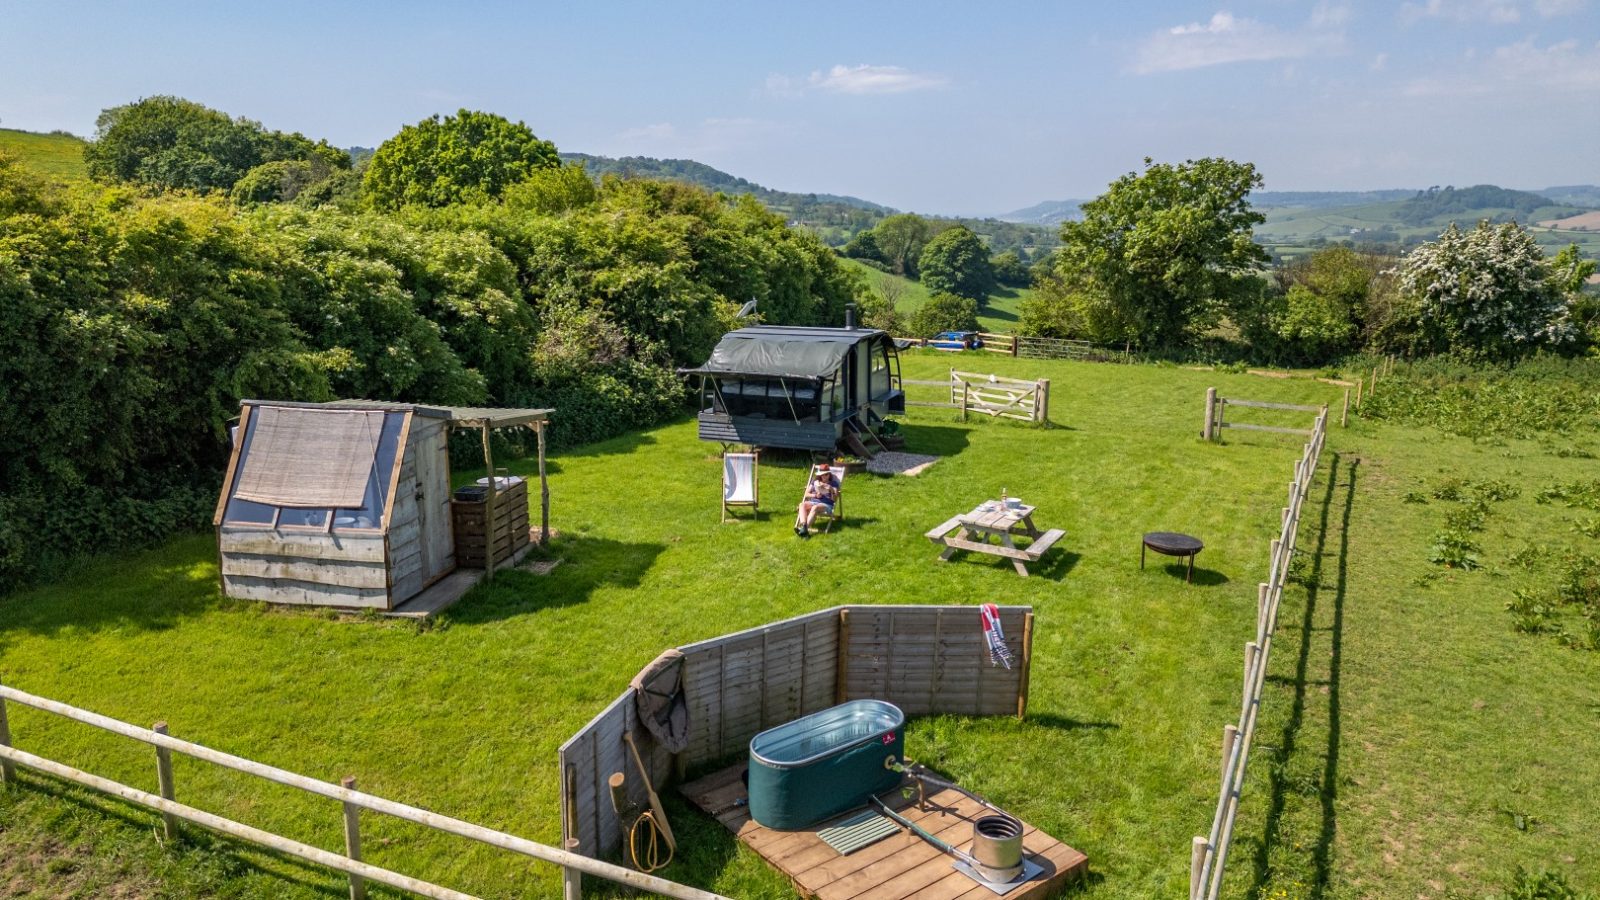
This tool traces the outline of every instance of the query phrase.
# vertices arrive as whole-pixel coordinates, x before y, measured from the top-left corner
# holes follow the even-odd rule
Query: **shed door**
[[[419,437],[415,444],[419,525],[421,537],[421,552],[424,584],[432,581],[455,567],[453,536],[451,525],[447,432],[442,426]]]

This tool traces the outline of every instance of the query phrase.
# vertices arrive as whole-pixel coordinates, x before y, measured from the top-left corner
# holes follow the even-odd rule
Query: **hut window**
[[[292,528],[373,530],[380,528],[390,480],[399,455],[399,436],[405,412],[269,407],[256,407],[241,440],[235,482],[224,515],[224,523]]]

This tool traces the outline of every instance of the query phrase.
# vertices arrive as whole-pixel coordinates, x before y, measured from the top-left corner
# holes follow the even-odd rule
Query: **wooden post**
[[[1025,719],[1029,688],[1031,667],[1031,648],[1033,636],[1034,616],[1032,612],[1024,613],[1020,680],[1017,707],[1017,716],[1019,720]]]
[[[971,387],[963,380],[962,385],[961,416],[961,422],[968,422],[969,391]]]
[[[361,843],[359,829],[359,821],[360,807],[346,800],[343,804],[343,819],[346,856],[353,861],[361,861]],[[366,896],[365,880],[360,876],[352,874],[348,876],[350,900],[365,900]],[[341,786],[347,790],[354,790],[356,783],[355,776],[347,776],[340,780]]]
[[[4,699],[0,697],[0,746],[11,747],[12,745]],[[14,782],[15,778],[14,764],[7,760],[0,759],[0,785],[7,785]]]
[[[1258,640],[1264,638],[1264,633],[1267,626],[1267,621],[1270,585],[1266,583],[1258,583]]]
[[[1013,334],[1011,337],[1011,356],[1015,358],[1019,355],[1019,338],[1017,334]]]
[[[1190,900],[1200,900],[1203,894],[1203,887],[1201,879],[1209,849],[1209,843],[1206,837],[1197,836],[1193,838],[1191,858]]]
[[[1246,709],[1250,704],[1253,682],[1252,674],[1260,656],[1260,645],[1254,641],[1245,644],[1245,652],[1244,681],[1242,703]]]
[[[1358,411],[1362,404],[1364,383],[1362,378],[1358,377],[1356,381],[1355,405]]]
[[[487,579],[492,580],[496,566],[495,550],[496,536],[496,502],[497,486],[494,474],[491,446],[491,430],[486,421],[481,429],[488,488],[485,507],[486,573]]]
[[[1038,383],[1035,410],[1035,421],[1041,424],[1048,424],[1050,379],[1040,379]]]
[[[1269,564],[1269,568],[1276,566],[1279,560],[1281,543],[1280,539],[1272,539],[1270,543]],[[1282,577],[1280,573],[1279,583],[1281,583]]]
[[[541,421],[536,424],[538,462],[541,496],[541,520],[540,543],[541,547],[547,546],[549,541],[549,490],[546,469],[545,442],[545,422]]]
[[[159,795],[164,799],[175,802],[175,793],[171,752],[168,748],[157,746],[156,750]],[[164,837],[170,842],[177,839],[179,835],[180,823],[177,817],[168,812],[162,812]],[[162,720],[152,724],[152,730],[158,734],[164,735],[168,734],[168,724]]]
[[[1379,381],[1379,368],[1374,366],[1371,382],[1371,389],[1369,393],[1375,394]]]
[[[835,705],[846,702],[849,662],[849,609],[841,609],[839,616],[839,627],[836,657],[836,676]]]
[[[1341,416],[1341,427],[1347,427],[1347,422],[1350,405],[1350,391],[1347,387],[1344,392],[1343,405]]]
[[[574,765],[568,764],[563,775],[566,817],[563,825],[564,840],[563,847],[570,852],[578,852],[581,842],[576,836],[578,829],[576,770]],[[576,869],[563,866],[562,870],[563,900],[581,900],[581,886],[582,872]]]
[[[1222,777],[1224,781],[1224,790],[1227,788],[1226,780],[1230,771],[1230,764],[1238,733],[1237,725],[1229,724],[1224,726],[1222,748]]]
[[[1205,441],[1212,441],[1214,433],[1214,412],[1216,401],[1216,390],[1213,386],[1206,390],[1205,401],[1205,416],[1202,436]]]

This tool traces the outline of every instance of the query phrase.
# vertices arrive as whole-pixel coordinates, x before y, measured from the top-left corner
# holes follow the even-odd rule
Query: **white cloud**
[[[1478,23],[1501,24],[1512,24],[1522,20],[1521,4],[1516,0],[1426,0],[1420,3],[1407,1],[1400,5],[1399,18],[1408,25],[1424,19],[1439,19],[1464,24]]]
[[[1256,62],[1300,58],[1336,51],[1342,47],[1343,35],[1340,28],[1349,18],[1348,7],[1323,3],[1316,6],[1307,27],[1290,32],[1253,19],[1237,17],[1226,11],[1218,11],[1205,23],[1197,22],[1176,26],[1148,37],[1139,47],[1132,67],[1135,72],[1145,74],[1185,70],[1241,62]]]
[[[808,90],[857,95],[878,94],[896,94],[941,87],[948,84],[948,79],[938,75],[914,72],[900,66],[863,64],[850,66],[840,64],[825,71],[817,70],[804,79],[778,74],[769,75],[765,82],[768,93],[783,96],[796,96]]]
[[[1530,38],[1497,49],[1466,74],[1449,78],[1434,77],[1415,80],[1405,87],[1405,94],[1415,97],[1450,95],[1522,94],[1528,91],[1600,92],[1600,43],[1585,46],[1574,40],[1563,41],[1541,48]]]
[[[1376,72],[1386,69],[1389,57],[1387,53],[1378,53],[1373,59],[1369,66],[1370,70]]]
[[[1535,9],[1542,18],[1550,18],[1574,14],[1584,11],[1588,4],[1587,0],[1535,0]]]

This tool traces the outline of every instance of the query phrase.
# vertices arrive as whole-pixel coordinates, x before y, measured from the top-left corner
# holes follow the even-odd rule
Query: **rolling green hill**
[[[1412,246],[1433,239],[1452,222],[1468,228],[1482,219],[1494,222],[1518,221],[1527,226],[1547,252],[1575,242],[1591,257],[1600,256],[1600,234],[1541,227],[1533,224],[1583,213],[1585,208],[1557,203],[1542,195],[1487,186],[1461,189],[1450,188],[1417,192],[1408,199],[1333,207],[1290,206],[1261,208],[1267,221],[1255,229],[1257,239],[1280,256],[1295,256],[1323,243],[1346,242],[1394,248]]]
[[[82,150],[86,142],[76,136],[63,132],[44,134],[0,128],[0,151],[15,157],[26,167],[44,175],[74,180],[87,178],[82,156]]]
[[[927,289],[918,281],[883,272],[854,259],[842,258],[843,263],[863,276],[869,288],[882,293],[886,281],[890,291],[899,291],[895,308],[907,317],[926,302],[930,295]],[[997,333],[1009,333],[1016,330],[1020,303],[1031,294],[1031,288],[1002,288],[991,295],[987,303],[979,312],[978,321],[980,330]],[[921,338],[927,335],[914,335]]]

